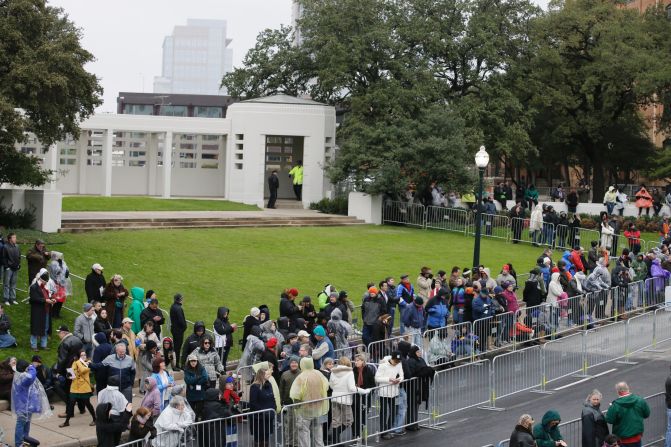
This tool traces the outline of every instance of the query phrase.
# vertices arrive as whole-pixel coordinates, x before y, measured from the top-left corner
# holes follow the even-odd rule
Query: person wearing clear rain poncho
[[[177,395],[172,398],[168,407],[163,410],[155,422],[155,427],[159,435],[153,440],[152,445],[156,447],[176,447],[181,445],[181,438],[185,435],[185,431],[190,425],[194,423],[194,413],[186,401],[182,396]]]
[[[326,398],[329,386],[328,382],[322,373],[314,369],[314,364],[312,358],[301,358],[300,365],[301,373],[295,378],[290,391],[290,396],[295,403],[316,401],[301,405],[296,408],[296,422],[299,447],[323,447],[322,418],[328,414],[329,408],[329,402]]]
[[[18,361],[12,385],[11,408],[12,412],[16,417],[15,440],[15,446],[22,446],[25,440],[35,441],[29,437],[30,426],[32,418],[39,419],[44,419],[52,415],[47,395],[41,383],[37,378],[37,372],[34,365],[29,365],[24,361]]]

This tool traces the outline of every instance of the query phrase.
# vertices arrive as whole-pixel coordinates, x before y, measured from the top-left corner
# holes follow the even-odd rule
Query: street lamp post
[[[473,260],[474,272],[480,264],[480,253],[481,231],[481,215],[483,188],[483,181],[484,173],[489,161],[489,156],[484,146],[481,146],[475,157],[475,163],[479,172],[479,182],[476,209],[476,219],[475,236]]]

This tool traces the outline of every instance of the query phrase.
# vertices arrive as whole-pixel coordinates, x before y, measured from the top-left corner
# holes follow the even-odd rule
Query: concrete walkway
[[[30,436],[40,441],[42,447],[82,447],[97,446],[97,441],[95,427],[89,426],[92,419],[89,413],[81,414],[75,406],[75,417],[71,419],[69,427],[62,428],[58,427],[65,420],[57,417],[58,413],[65,413],[65,405],[57,401],[54,405],[53,415],[47,419],[31,422]],[[10,409],[0,412],[0,426],[5,432],[4,442],[10,445],[14,445],[14,437],[16,420]],[[136,394],[133,399],[133,410],[139,408],[143,396]],[[91,401],[95,409],[98,400],[92,396]],[[126,437],[128,432],[124,432]]]

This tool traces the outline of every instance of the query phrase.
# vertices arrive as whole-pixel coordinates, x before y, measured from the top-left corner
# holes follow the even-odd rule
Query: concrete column
[[[158,136],[154,133],[149,133],[147,139],[147,167],[146,165],[148,182],[148,195],[152,196],[156,195],[156,180],[158,144]]]
[[[47,157],[47,161],[48,161],[47,165],[49,170],[58,171],[58,149],[57,144],[53,144],[49,146]],[[52,180],[49,184],[48,188],[51,192],[56,190],[57,175],[59,175],[55,172],[52,178]]]
[[[88,131],[81,131],[77,143],[77,170],[78,174],[77,185],[77,192],[80,194],[84,194],[86,191],[86,185],[85,183],[86,179],[87,163]]]
[[[105,137],[103,145],[103,167],[104,173],[103,178],[104,180],[103,195],[108,197],[112,195],[112,164],[113,138],[114,134],[113,129],[105,129]]]
[[[172,160],[173,133],[169,131],[165,133],[163,153],[163,166],[164,170],[163,181],[163,198],[171,198],[171,182]]]

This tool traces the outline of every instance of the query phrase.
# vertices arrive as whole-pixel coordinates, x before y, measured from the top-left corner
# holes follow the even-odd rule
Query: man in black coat
[[[205,335],[205,326],[203,321],[196,321],[194,324],[194,332],[189,336],[184,344],[182,351],[181,360],[181,364],[185,365],[187,356],[192,353],[195,349],[199,347],[202,339]]]
[[[103,274],[103,267],[97,263],[92,265],[91,272],[87,276],[85,280],[85,289],[88,301],[88,302],[97,301],[102,301],[101,298],[107,283]]]
[[[536,443],[532,433],[533,419],[529,414],[523,414],[520,418],[510,438],[509,445],[511,447],[535,447]]]
[[[149,303],[149,306],[142,311],[140,315],[141,324],[143,328],[147,321],[152,321],[154,324],[154,331],[159,339],[161,339],[161,325],[165,323],[165,319],[162,311],[158,307],[158,298],[152,298]]]
[[[279,186],[279,180],[276,169],[275,171],[274,169],[268,179],[269,191],[270,195],[267,208],[275,209],[275,204],[277,197],[277,193]]]
[[[47,271],[43,270],[42,276],[30,286],[29,293],[29,302],[31,307],[30,316],[30,334],[31,350],[38,351],[38,342],[40,342],[40,348],[47,349],[48,335],[51,331],[50,324],[51,319],[50,314],[50,308],[57,300],[50,298],[49,292],[46,287],[49,277]]]
[[[187,326],[185,315],[182,307],[183,301],[183,297],[180,293],[174,294],[174,301],[170,309],[170,325],[173,338],[173,347],[176,354],[176,365],[173,370],[179,371],[181,368],[181,349],[183,342],[183,336]]]

